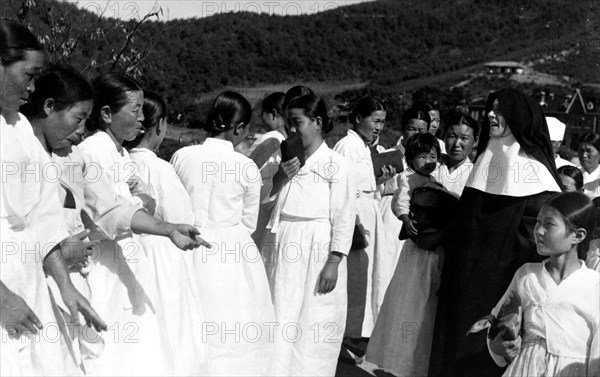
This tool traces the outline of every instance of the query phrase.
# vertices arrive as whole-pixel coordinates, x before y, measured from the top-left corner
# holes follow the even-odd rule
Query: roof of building
[[[489,67],[500,67],[507,68],[505,67],[516,68],[523,68],[523,64],[517,62],[511,61],[496,61],[494,62],[490,62],[484,63],[484,66]]]

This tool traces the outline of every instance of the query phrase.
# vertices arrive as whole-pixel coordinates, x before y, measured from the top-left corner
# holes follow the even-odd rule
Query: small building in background
[[[490,62],[483,64],[486,69],[486,73],[491,75],[500,74],[508,75],[517,74],[522,74],[525,72],[525,68],[523,64],[517,62],[509,61],[500,61],[496,62]]]
[[[599,125],[600,115],[599,108],[600,102],[600,98],[596,98],[592,95],[584,95],[580,89],[575,89],[573,93],[563,97],[556,95],[553,93],[542,90],[535,91],[533,96],[540,104],[546,117],[555,117],[567,125],[563,144],[567,146],[573,150],[577,150],[579,138],[584,134],[590,132],[599,132],[600,124]],[[468,105],[469,113],[476,121],[481,122],[485,115],[485,99],[481,98]]]

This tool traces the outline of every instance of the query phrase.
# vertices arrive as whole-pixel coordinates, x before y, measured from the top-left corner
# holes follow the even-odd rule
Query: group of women
[[[144,90],[134,78],[114,73],[100,75],[90,83],[72,68],[57,66],[44,69],[42,49],[35,36],[18,23],[2,20],[0,24],[2,253],[0,375],[334,375],[338,359],[350,355],[354,363],[365,357],[397,376],[500,374],[487,351],[486,340],[464,335],[475,320],[495,308],[519,266],[538,259],[531,231],[541,204],[564,186],[554,164],[554,155],[541,109],[529,96],[509,88],[490,95],[481,132],[475,119],[458,112],[445,117],[441,140],[433,135],[439,124],[439,111],[417,105],[402,114],[401,137],[389,151],[377,144],[387,116],[384,104],[373,96],[360,99],[349,116],[351,130],[331,149],[324,140],[333,127],[324,100],[303,85],[265,97],[260,118],[269,129],[244,156],[233,149],[247,137],[253,107],[242,95],[226,90],[212,101],[203,127],[209,137],[201,144],[180,148],[168,163],[155,155],[167,132],[167,107],[161,96]],[[431,189],[435,197],[458,203],[452,221],[441,226],[427,223],[413,206],[413,194]],[[374,172],[373,153],[401,151],[403,160]],[[596,175],[600,159],[598,139],[584,142],[597,149],[581,157]],[[590,336],[597,336],[597,313],[583,313],[591,319]],[[469,158],[476,142],[480,143],[475,164]],[[577,358],[590,361],[596,356],[590,352]]]

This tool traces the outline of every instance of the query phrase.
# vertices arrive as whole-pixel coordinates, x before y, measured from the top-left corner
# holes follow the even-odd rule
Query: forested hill
[[[405,79],[443,72],[508,55],[515,51],[533,50],[554,43],[583,42],[594,19],[599,18],[597,0],[381,0],[336,9],[312,15],[287,16],[247,13],[227,13],[204,18],[163,22],[147,21],[139,27],[116,68],[127,66],[127,58],[145,86],[164,94],[179,108],[190,106],[199,95],[229,85],[251,85],[258,83],[355,80],[393,83]],[[58,56],[91,75],[110,70],[111,64],[103,63],[117,55],[126,38],[126,33],[134,28],[135,22],[122,23],[80,10],[69,4],[55,4],[54,15],[67,14],[71,36],[81,34],[77,48],[68,57]],[[53,0],[38,0],[42,6],[31,9],[27,21],[42,31],[49,20],[41,8]],[[23,0],[9,0],[15,4]],[[97,21],[98,29],[91,27]]]

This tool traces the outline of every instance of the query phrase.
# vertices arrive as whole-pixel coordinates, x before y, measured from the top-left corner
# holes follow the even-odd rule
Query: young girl
[[[96,95],[96,99],[88,127],[94,133],[86,138],[79,146],[84,165],[86,212],[90,214],[94,229],[89,238],[102,240],[102,250],[92,273],[88,278],[92,295],[92,301],[109,322],[110,334],[104,337],[105,349],[99,358],[87,360],[88,373],[96,375],[161,375],[173,373],[173,354],[167,333],[170,329],[161,328],[156,279],[152,262],[148,257],[140,241],[139,233],[167,236],[178,247],[185,250],[195,248],[205,241],[195,238],[199,233],[193,226],[168,223],[151,216],[142,209],[143,202],[148,208],[148,194],[144,200],[132,195],[130,187],[137,168],[122,145],[123,141],[134,139],[142,129],[143,111],[143,91],[137,82],[128,76],[112,73],[99,76],[92,83]],[[127,203],[114,209],[120,215],[112,222],[97,221],[106,210],[105,196],[124,198]],[[106,183],[101,192],[94,186],[99,180]],[[170,248],[162,252],[178,253]]]
[[[407,239],[404,243],[394,275],[386,293],[380,315],[376,324],[367,352],[367,360],[381,366],[397,376],[427,376],[428,370],[439,285],[443,260],[443,249],[439,246],[429,245],[425,250],[411,239]],[[399,217],[408,236],[422,239],[436,237],[435,233],[426,235],[419,232],[415,221],[409,217],[409,204],[412,193],[415,189],[436,181],[432,174],[441,155],[438,140],[430,133],[412,135],[406,142],[406,159],[409,169],[401,177],[399,188],[394,195],[392,206],[394,213]]]
[[[174,375],[207,375],[208,354],[207,349],[201,338],[203,318],[202,312],[193,295],[193,290],[199,284],[191,268],[193,253],[178,250],[167,238],[150,235],[141,235],[141,242],[148,257],[154,268],[158,290],[157,306],[162,329],[170,341]],[[167,132],[167,108],[163,98],[153,93],[147,91],[144,95],[144,104],[142,108],[144,116],[142,124],[144,131],[132,141],[126,143],[132,160],[136,164],[138,177],[147,184],[148,192],[156,201],[155,217],[169,222],[194,224],[194,216],[190,198],[170,163],[159,158],[155,155]]]
[[[596,221],[596,208],[592,201],[580,192],[566,192],[555,196],[545,203],[538,215],[534,233],[538,253],[549,258],[541,263],[527,263],[517,270],[507,291],[491,313],[496,315],[508,297],[516,296],[521,300],[522,320],[520,336],[514,341],[505,341],[503,337],[505,330],[501,330],[494,339],[488,339],[490,352],[496,364],[502,366],[509,365],[503,376],[597,376],[600,372],[600,344],[599,340],[600,304],[600,275],[595,271],[588,269],[578,255],[586,250]]]
[[[583,185],[584,179],[581,170],[574,166],[566,165],[561,167],[557,170],[560,179],[564,186],[566,191],[583,191]]]
[[[268,200],[272,186],[273,177],[277,170],[281,159],[280,144],[287,136],[283,111],[283,103],[285,98],[285,94],[280,92],[276,92],[267,96],[261,103],[261,119],[263,124],[269,131],[258,138],[250,149],[247,154],[259,167],[262,181],[261,192],[261,202],[256,230],[252,235],[253,239],[257,245],[262,245],[263,236],[274,206],[274,202]]]
[[[272,344],[269,339],[273,333],[274,311],[264,265],[257,247],[250,236],[255,229],[259,207],[261,178],[256,164],[246,157],[234,151],[234,146],[241,142],[247,134],[252,112],[251,105],[243,96],[235,92],[226,91],[218,95],[212,105],[204,125],[210,136],[202,145],[190,146],[180,149],[173,155],[172,164],[190,196],[197,225],[212,243],[212,249],[201,248],[194,253],[193,267],[198,281],[196,294],[203,308],[206,320],[203,335],[209,347],[210,359],[209,375],[268,375],[272,354]]]
[[[366,349],[366,343],[371,334],[378,312],[378,304],[384,295],[382,282],[389,279],[379,277],[380,269],[374,267],[390,259],[384,257],[391,248],[386,234],[378,204],[378,185],[382,184],[396,173],[386,167],[382,175],[376,179],[374,174],[370,148],[371,143],[376,139],[383,126],[386,114],[382,103],[377,99],[368,97],[359,101],[350,117],[353,127],[335,146],[334,150],[351,161],[356,178],[357,210],[355,232],[359,233],[358,238],[364,239],[361,245],[356,245],[348,257],[348,312],[344,345],[357,356],[362,357]]]
[[[332,151],[324,141],[323,135],[332,129],[324,101],[316,95],[304,95],[293,100],[288,108],[291,130],[301,136],[307,163],[300,169],[297,157],[282,163],[275,177],[274,190],[280,190],[270,224],[270,230],[275,233],[275,240],[263,246],[270,249],[264,259],[266,265],[278,322],[282,331],[291,324],[297,324],[298,341],[291,341],[283,337],[276,338],[274,376],[334,376],[336,369],[337,361],[344,332],[347,304],[345,257],[349,250],[354,226],[355,194],[348,164],[343,157]],[[284,185],[279,184],[282,178]]]
[[[53,306],[46,282],[46,275],[54,279],[59,289],[61,298],[72,316],[78,320],[78,310],[98,331],[107,327],[91,308],[88,302],[73,286],[61,251],[70,243],[78,242],[86,233],[79,233],[69,238],[59,198],[59,183],[54,179],[44,179],[50,172],[55,173],[50,158],[34,135],[30,123],[18,110],[28,100],[35,87],[33,79],[41,70],[43,63],[42,48],[35,35],[19,23],[0,20],[0,162],[6,173],[0,183],[0,232],[3,259],[0,268],[0,373],[6,375],[78,375],[82,373],[73,359],[63,334],[59,331],[61,324],[53,311]]]

